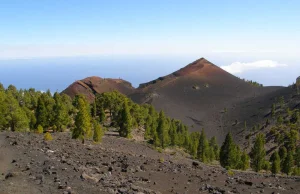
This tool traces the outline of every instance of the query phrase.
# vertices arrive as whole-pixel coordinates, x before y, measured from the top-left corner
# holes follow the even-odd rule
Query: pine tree
[[[6,92],[11,94],[13,98],[18,99],[19,95],[17,88],[13,85],[9,85],[6,90]]]
[[[290,150],[287,154],[287,156],[284,161],[283,164],[283,166],[282,171],[288,175],[292,172],[292,169],[294,165],[293,154],[292,150],[291,152]]]
[[[101,105],[99,115],[99,119],[100,123],[104,123],[106,119],[106,115],[103,107]]]
[[[152,119],[150,115],[148,115],[146,119],[145,126],[145,132],[144,137],[147,141],[148,140],[153,136],[151,133],[151,129]]]
[[[188,132],[186,129],[183,134],[184,140],[183,149],[184,147],[187,151],[188,150],[191,143],[190,137]]]
[[[299,145],[296,149],[295,154],[295,165],[298,167],[300,167],[300,148]]]
[[[5,103],[4,101],[6,108],[5,113],[4,117],[5,116],[7,124],[7,128],[10,128],[11,131],[23,131],[29,128],[29,120],[27,117],[26,113],[19,105],[19,103],[12,93],[9,91],[8,91],[6,96]]]
[[[202,131],[200,135],[198,146],[198,150],[197,155],[198,159],[202,162],[204,162],[204,163],[209,161],[209,145],[207,140],[206,137],[204,130],[203,128]]]
[[[265,125],[265,127],[269,126],[270,124],[269,118],[268,120],[267,118]]]
[[[186,130],[185,129],[184,123],[183,125],[181,122],[179,122],[177,128],[177,134],[178,134],[177,138],[178,136],[177,143],[178,141],[177,145],[180,146],[184,146],[184,135]]]
[[[288,150],[292,151],[294,152],[296,148],[296,144],[299,139],[299,134],[297,130],[292,129],[291,131],[290,129],[290,132],[287,137],[287,143],[286,143]]]
[[[300,115],[298,110],[296,110],[298,109],[294,110],[294,112],[293,112],[291,120],[290,119],[291,123],[297,124],[295,123],[298,123],[300,120]]]
[[[96,142],[101,142],[102,138],[102,137],[104,134],[103,130],[102,129],[100,124],[95,120],[93,122],[94,133],[93,136],[93,141]]]
[[[234,168],[236,165],[236,146],[233,140],[231,133],[228,133],[226,136],[225,140],[222,145],[220,152],[220,160],[221,166],[225,167],[226,168]]]
[[[6,129],[7,123],[6,114],[8,111],[5,101],[6,99],[6,93],[4,92],[4,88],[2,84],[0,84],[0,130],[2,130]]]
[[[21,107],[25,113],[27,118],[29,122],[29,129],[31,130],[35,130],[36,124],[36,120],[35,113],[31,110],[26,107]]]
[[[157,147],[161,146],[161,143],[157,133],[156,130],[153,132],[153,143],[155,147]]]
[[[123,104],[123,108],[121,112],[120,126],[120,130],[119,132],[121,137],[131,138],[132,122],[132,118],[129,111],[128,102],[125,100]]]
[[[44,127],[48,125],[48,115],[46,107],[44,101],[42,97],[41,96],[38,100],[36,112],[36,117],[37,121],[36,124],[37,126],[40,125]]]
[[[279,99],[280,107],[283,108],[284,106],[285,101],[284,100],[284,96],[281,96]]]
[[[59,93],[55,93],[53,99],[54,97],[55,103],[55,104],[53,108],[54,114],[54,118],[53,123],[57,128],[58,131],[63,131],[63,126],[64,126],[68,125],[71,121],[70,115],[69,114],[69,110],[67,106],[67,102],[65,102],[61,95]]]
[[[178,143],[176,141],[177,137],[177,134],[176,125],[174,120],[171,121],[169,132],[170,142],[171,147],[172,146],[174,146]]]
[[[264,136],[263,134],[258,134],[256,137],[254,145],[251,152],[252,160],[252,168],[257,172],[259,172],[263,167],[265,161],[265,157],[266,153],[264,146],[265,143]]]
[[[271,170],[271,165],[269,161],[268,160],[264,160],[263,165],[263,170],[265,170],[267,172]]]
[[[281,162],[281,168],[283,168],[283,164],[287,156],[287,150],[285,146],[281,146],[279,149],[279,154]]]
[[[250,164],[250,158],[248,154],[244,151],[241,156],[241,162],[240,169],[245,170],[247,170],[249,168]]]
[[[280,115],[277,119],[277,124],[280,125],[283,123],[283,117],[281,116]]]
[[[193,158],[197,158],[197,152],[198,146],[200,135],[200,133],[198,132],[193,132],[191,133],[190,134],[190,142],[189,149],[188,149],[190,154]]]
[[[209,146],[211,147],[216,160],[219,160],[219,155],[220,149],[217,143],[217,141],[216,137],[212,137],[209,142]]]
[[[276,108],[275,104],[272,104],[272,107],[271,114],[273,118],[275,117],[276,109]]]
[[[275,151],[272,155],[271,160],[272,164],[271,171],[273,174],[276,174],[280,172],[280,159],[279,155],[277,151]]]
[[[94,119],[97,115],[97,111],[96,104],[95,100],[92,105],[91,114]]]
[[[165,116],[163,111],[160,111],[158,121],[157,131],[158,137],[159,138],[161,147],[164,148],[168,145],[169,140],[167,124]]]
[[[207,140],[208,144],[207,155],[207,160],[208,162],[212,162],[212,161],[216,160],[216,156],[212,147],[209,146],[209,142]]]
[[[292,116],[292,112],[289,107],[286,109],[287,114],[289,117]]]
[[[0,92],[5,92],[5,89],[2,83],[0,83]]]
[[[85,97],[80,95],[80,96],[77,97],[77,107],[76,107],[78,111],[75,117],[75,127],[72,132],[72,138],[76,139],[79,138],[83,141],[81,142],[84,143],[85,138],[89,138],[91,135],[91,127],[92,129],[91,122],[91,118],[89,110],[89,105]]]

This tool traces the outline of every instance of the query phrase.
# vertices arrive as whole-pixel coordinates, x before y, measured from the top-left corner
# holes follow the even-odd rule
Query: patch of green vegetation
[[[162,163],[166,162],[165,161],[165,160],[162,156],[160,159],[159,157],[159,162]]]
[[[36,133],[37,131],[38,134],[42,134],[44,131],[42,126],[40,125],[38,125]]]
[[[44,136],[44,140],[46,141],[50,141],[54,139],[53,138],[52,135],[48,132],[46,132]]]
[[[227,172],[228,176],[234,176],[235,172],[234,174],[234,170],[233,172],[230,168]]]
[[[242,79],[244,81],[254,86],[259,87],[263,87],[263,84],[261,84],[255,81]]]

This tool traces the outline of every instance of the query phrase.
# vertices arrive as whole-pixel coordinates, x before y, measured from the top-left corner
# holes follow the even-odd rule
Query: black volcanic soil
[[[157,152],[144,143],[106,135],[101,144],[94,144],[90,141],[83,145],[78,141],[70,139],[70,133],[59,133],[53,134],[54,140],[46,143],[41,135],[29,133],[0,132],[0,194],[7,194],[13,193],[20,194],[51,193],[104,193],[142,194],[153,193],[192,193],[286,193],[293,194],[300,193],[299,177],[275,177],[268,174],[257,174],[249,172],[242,172],[234,171],[234,175],[229,176],[225,170],[219,167],[207,166],[184,157],[179,151],[171,154]]]

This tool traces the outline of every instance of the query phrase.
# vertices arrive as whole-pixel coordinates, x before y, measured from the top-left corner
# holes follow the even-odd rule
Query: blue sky
[[[32,63],[41,66],[48,64],[47,68],[51,68],[50,58],[55,58],[63,65],[67,60],[59,60],[63,57],[68,57],[68,63],[74,62],[78,56],[83,57],[87,60],[81,60],[82,70],[75,75],[78,80],[82,78],[89,72],[84,70],[83,66],[91,66],[88,57],[98,57],[95,68],[107,68],[100,65],[104,63],[110,67],[114,64],[116,68],[123,65],[130,69],[140,65],[152,68],[149,61],[157,61],[156,65],[172,72],[175,68],[180,67],[201,57],[205,57],[218,65],[239,76],[257,80],[267,85],[286,85],[295,80],[293,76],[300,75],[300,35],[300,0],[282,1],[277,0],[253,1],[228,0],[224,1],[208,0],[210,1],[146,0],[141,1],[133,0],[124,1],[78,0],[45,0],[41,1],[31,0],[0,0],[0,69],[3,75],[8,75],[4,70],[15,68],[15,63],[25,69],[32,69]],[[152,77],[161,76],[162,72],[151,72]],[[1,76],[0,82],[8,82],[7,76]],[[103,75],[100,71],[99,76],[107,77],[112,74]],[[266,60],[270,61],[269,66],[263,64]],[[115,58],[124,62],[115,63]],[[236,73],[235,68],[243,69]],[[23,59],[31,59],[36,61],[32,62]],[[41,74],[45,73],[41,67]],[[269,76],[265,76],[264,72],[267,72]],[[16,63],[15,59],[22,60]],[[50,87],[47,83],[44,87]],[[56,89],[61,90],[62,86]]]

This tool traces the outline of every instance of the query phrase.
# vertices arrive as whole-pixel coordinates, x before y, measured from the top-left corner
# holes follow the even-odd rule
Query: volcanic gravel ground
[[[43,141],[43,135],[28,133],[0,132],[0,194],[18,193],[22,194],[49,193],[69,193],[86,194],[90,193],[105,194],[110,193],[135,194],[176,193],[180,194],[189,193],[261,193],[300,193],[299,177],[276,177],[269,174],[258,174],[251,172],[244,172],[234,171],[234,175],[229,176],[227,171],[220,167],[206,165],[184,157],[180,151],[165,153],[158,152],[145,143],[121,138],[114,136],[104,136],[102,144],[95,144],[89,141],[82,145],[80,141],[71,139],[70,133],[54,133],[52,141]]]

